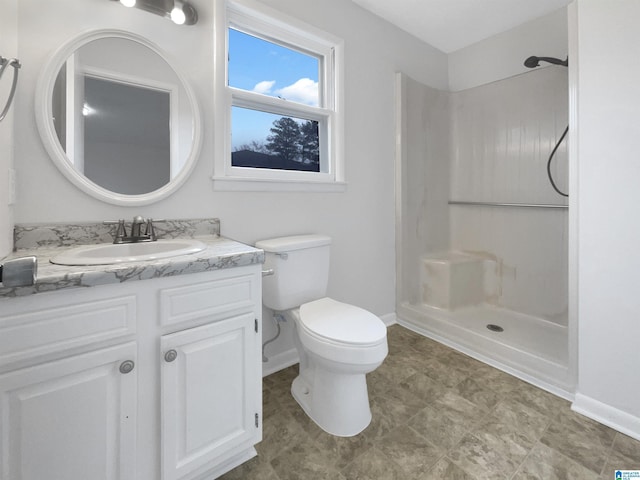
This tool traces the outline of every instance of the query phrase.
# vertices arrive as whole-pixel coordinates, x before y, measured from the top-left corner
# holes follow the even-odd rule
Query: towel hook
[[[4,72],[10,65],[14,68],[14,72],[12,84],[8,99],[3,109],[0,113],[0,121],[2,121],[6,116],[13,100],[15,94],[18,78],[18,71],[21,65],[18,59],[14,58],[8,59],[0,56],[0,80]]]

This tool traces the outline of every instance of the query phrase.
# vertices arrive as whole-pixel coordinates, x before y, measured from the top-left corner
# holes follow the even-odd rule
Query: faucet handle
[[[150,241],[155,241],[156,239],[155,230],[153,224],[153,219],[151,218],[146,218],[146,223],[144,235],[149,237]]]
[[[125,219],[120,219],[116,221],[104,221],[103,224],[108,225],[117,225],[116,235],[115,236],[114,243],[118,243],[122,241],[127,235],[125,225]]]
[[[162,219],[155,220],[151,218],[147,218],[146,221],[145,231],[144,235],[150,237],[148,238],[152,241],[156,241],[157,239],[153,222],[166,222],[166,220]]]

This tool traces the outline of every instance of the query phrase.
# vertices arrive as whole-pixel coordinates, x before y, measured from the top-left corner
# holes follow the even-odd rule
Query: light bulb
[[[96,113],[96,110],[88,105],[89,104],[85,103],[83,105],[82,111],[82,115],[86,117],[92,115]]]
[[[136,4],[136,0],[120,0],[120,2],[123,6],[128,7],[134,7]]]
[[[170,15],[171,20],[175,23],[179,25],[180,25],[184,24],[186,20],[186,16],[183,10],[182,9],[180,4],[176,3],[176,5],[171,12]]]

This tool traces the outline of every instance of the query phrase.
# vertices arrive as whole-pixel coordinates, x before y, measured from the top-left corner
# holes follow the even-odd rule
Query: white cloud
[[[262,81],[260,82],[254,86],[253,91],[254,92],[262,94],[267,94],[271,93],[271,88],[275,85],[276,81]]]
[[[308,78],[301,78],[291,85],[279,89],[274,92],[277,95],[289,101],[297,102],[313,106],[318,106],[318,83]]]

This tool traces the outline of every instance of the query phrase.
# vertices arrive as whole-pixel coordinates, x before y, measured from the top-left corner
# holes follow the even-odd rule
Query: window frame
[[[215,28],[214,48],[215,56],[214,62],[216,127],[214,133],[214,147],[215,155],[213,179],[215,188],[222,190],[287,191],[341,191],[345,190],[343,156],[343,110],[342,79],[343,41],[298,20],[293,19],[251,0],[217,0],[214,8]],[[231,107],[247,108],[273,114],[318,121],[320,140],[320,172],[243,167],[232,167],[231,152]],[[233,87],[228,85],[228,28],[248,34],[319,59],[319,107],[311,106]]]

